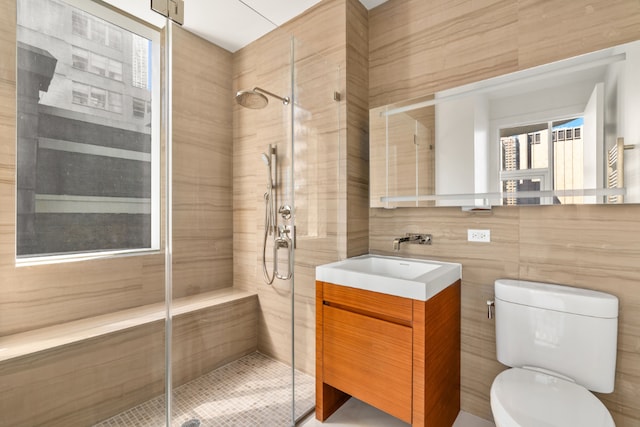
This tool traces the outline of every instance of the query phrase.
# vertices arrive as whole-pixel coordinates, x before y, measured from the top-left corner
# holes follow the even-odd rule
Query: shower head
[[[266,107],[268,103],[268,100],[266,96],[260,93],[253,91],[243,90],[245,91],[238,91],[235,97],[237,103],[242,106],[247,108],[254,109],[260,109]]]
[[[266,166],[270,166],[271,161],[269,157],[266,153],[262,153],[261,157]]]
[[[271,160],[271,156],[267,155],[266,153],[262,153],[261,158],[268,170],[268,187],[267,185],[268,190],[272,189],[273,187],[272,169]],[[270,144],[269,149],[269,153],[273,153],[272,149]]]
[[[285,105],[289,104],[290,100],[289,97],[282,97],[258,87],[255,87],[251,90],[241,90],[236,93],[235,99],[238,104],[245,107],[253,109],[260,109],[266,107],[268,103],[268,99],[266,95],[273,97],[281,101]]]

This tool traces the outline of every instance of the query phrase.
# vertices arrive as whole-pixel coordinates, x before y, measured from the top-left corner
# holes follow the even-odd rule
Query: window
[[[106,35],[107,27],[103,21],[97,20],[92,20],[91,25],[91,40],[101,44],[106,44]]]
[[[89,100],[89,106],[97,108],[106,109],[106,97],[107,91],[103,89],[92,87],[91,90]]]
[[[85,10],[54,0],[20,0],[17,26],[18,84],[25,89],[18,94],[17,107],[20,120],[17,138],[16,254],[20,262],[47,262],[51,259],[83,257],[90,254],[133,252],[158,249],[160,244],[160,206],[159,73],[150,73],[151,68],[160,69],[160,39],[158,31],[145,26],[95,2],[78,2]],[[53,26],[41,21],[53,18],[40,13],[44,1],[66,8],[65,15],[71,17],[71,26]],[[144,60],[137,65],[142,85],[137,87],[123,80],[124,71],[133,69],[134,40],[144,48]],[[144,121],[123,113],[127,101],[135,96],[139,101]],[[66,66],[83,72],[65,73]]]
[[[96,87],[77,82],[73,82],[72,87],[72,102],[79,105],[86,106],[117,113],[122,113],[122,94],[106,90],[106,89]]]
[[[566,129],[565,132],[565,138],[566,140],[570,140],[574,138],[573,137],[572,129]]]
[[[89,67],[89,52],[74,46],[72,50],[72,63],[73,67],[85,71],[87,71]]]
[[[122,30],[116,26],[110,24],[106,21],[98,17],[81,11],[76,9],[72,11],[72,34],[77,35],[95,42],[112,48],[118,50],[122,50]]]
[[[116,50],[121,50],[122,46],[122,32],[118,29],[114,27],[108,27],[108,34],[107,41],[108,46]]]
[[[581,128],[574,128],[574,139],[580,139],[581,137]]]
[[[108,67],[108,77],[115,80],[122,81],[122,76],[123,64],[117,61],[111,60],[109,60]]]
[[[83,105],[89,105],[89,96],[91,89],[91,87],[87,85],[75,82],[73,82],[73,86],[72,95],[73,99],[72,102],[76,104]]]
[[[582,155],[583,147],[580,138],[583,117],[575,117],[562,120],[540,122],[499,129],[501,153],[500,187],[504,193],[503,204],[553,204],[580,203],[577,193],[572,193],[573,190],[580,190],[584,188]],[[538,191],[554,191],[556,195],[540,197]],[[527,140],[526,147],[517,142]]]
[[[78,11],[73,10],[72,15],[72,30],[73,34],[81,36],[87,38],[89,37],[89,24],[88,19],[85,15]]]
[[[146,103],[144,100],[133,98],[132,102],[133,116],[139,118],[143,118],[145,117]]]
[[[106,76],[107,62],[108,62],[107,58],[96,54],[91,54],[91,58],[89,71],[95,74],[101,75],[102,76]]]
[[[122,81],[123,63],[114,59],[109,58],[76,46],[73,46],[72,51],[72,63],[73,67],[81,70],[86,71],[115,80]]]

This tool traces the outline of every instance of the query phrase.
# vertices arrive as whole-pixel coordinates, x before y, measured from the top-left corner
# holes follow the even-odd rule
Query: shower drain
[[[180,426],[183,427],[199,427],[201,422],[200,421],[199,419],[192,419],[185,422]]]

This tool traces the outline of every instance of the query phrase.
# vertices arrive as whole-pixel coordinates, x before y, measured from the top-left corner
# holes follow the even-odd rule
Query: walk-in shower
[[[171,22],[150,26],[96,0],[10,0],[1,46],[17,55],[6,63],[17,69],[0,82],[9,111],[3,121],[9,130],[1,135],[11,170],[25,166],[34,185],[21,192],[10,178],[0,182],[8,207],[28,196],[40,224],[51,226],[55,218],[71,228],[65,239],[45,234],[52,243],[67,243],[71,237],[104,242],[134,241],[131,253],[72,255],[67,259],[16,267],[17,218],[12,224],[10,210],[2,213],[10,233],[0,233],[0,267],[3,304],[0,341],[0,424],[18,427],[68,425],[111,427],[207,426],[218,425],[292,427],[313,408],[315,356],[314,265],[334,261],[340,247],[341,174],[340,114],[345,104],[334,103],[331,93],[340,85],[338,67],[317,55],[316,44],[307,47],[281,33],[258,40],[242,61]],[[252,110],[234,104],[232,88],[249,75],[276,94],[257,88],[238,95],[239,104],[266,109]],[[267,235],[265,254],[271,286],[262,279],[263,208]],[[69,188],[77,193],[50,194],[49,187],[59,181],[60,191]],[[38,175],[48,164],[60,174]],[[38,168],[23,159],[38,159]],[[159,245],[145,243],[154,237]]]

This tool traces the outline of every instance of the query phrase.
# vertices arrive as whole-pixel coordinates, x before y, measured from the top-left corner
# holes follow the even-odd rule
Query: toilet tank
[[[535,368],[564,376],[593,391],[609,393],[614,389],[617,344],[618,298],[606,293],[566,286],[517,280],[501,279],[495,282],[495,312],[497,357],[500,362],[511,367],[526,367]]]

